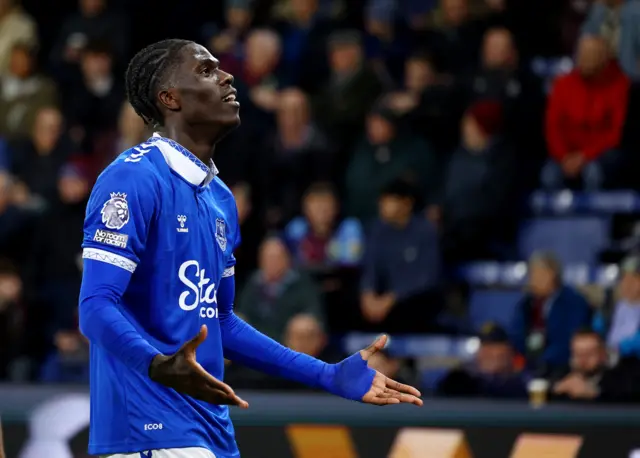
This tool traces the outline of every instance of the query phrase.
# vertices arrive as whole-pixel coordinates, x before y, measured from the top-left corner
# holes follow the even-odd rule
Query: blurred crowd
[[[121,152],[145,140],[151,134],[124,99],[123,74],[130,56],[145,45],[162,38],[189,38],[206,45],[236,79],[243,126],[219,144],[215,163],[236,197],[244,240],[237,253],[237,310],[250,324],[294,349],[336,362],[344,353],[333,337],[354,331],[411,334],[478,335],[480,344],[473,360],[446,372],[431,389],[440,395],[525,397],[527,380],[545,376],[555,397],[630,401],[640,396],[636,355],[640,355],[640,259],[630,256],[621,266],[620,286],[607,301],[611,306],[595,310],[584,295],[562,282],[560,261],[551,253],[539,252],[529,260],[528,283],[509,329],[490,323],[478,330],[465,327],[459,289],[452,275],[459,264],[476,260],[519,260],[514,246],[518,225],[526,212],[524,202],[532,190],[581,190],[634,189],[639,143],[640,0],[229,0],[222,2],[128,0],[0,0],[0,380],[81,383],[87,381],[87,344],[77,330],[77,298],[82,271],[81,248],[84,207],[97,174]],[[235,387],[297,388],[229,364],[228,378]],[[416,383],[416,364],[383,352],[372,364],[390,375]]]

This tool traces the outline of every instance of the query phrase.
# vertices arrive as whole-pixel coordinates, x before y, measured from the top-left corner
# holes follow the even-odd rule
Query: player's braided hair
[[[168,39],[151,44],[140,51],[132,58],[126,71],[125,80],[127,97],[134,110],[144,121],[148,125],[155,128],[162,126],[163,122],[163,117],[157,104],[156,96],[159,91],[168,89],[174,83],[170,80],[176,67],[180,62],[180,52],[184,46],[192,43],[191,41],[178,39]]]

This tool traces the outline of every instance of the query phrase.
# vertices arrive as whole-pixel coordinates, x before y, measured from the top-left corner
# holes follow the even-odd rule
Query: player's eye
[[[206,67],[201,70],[200,74],[206,77],[209,77],[213,75],[213,71],[210,68]]]

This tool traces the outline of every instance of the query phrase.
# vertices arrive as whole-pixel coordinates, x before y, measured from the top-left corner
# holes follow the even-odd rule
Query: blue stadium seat
[[[521,226],[519,237],[519,253],[522,258],[527,259],[535,250],[553,251],[563,264],[580,263],[595,264],[598,260],[598,254],[610,244],[609,232],[609,219],[604,217],[562,217],[560,218],[542,218],[529,220]]]
[[[421,389],[427,392],[431,393],[435,392],[437,387],[440,382],[447,374],[451,369],[448,367],[434,367],[432,368],[425,369],[420,372],[420,385]]]
[[[566,190],[555,192],[547,192],[539,190],[530,195],[530,209],[537,214],[567,215],[576,213],[592,215],[630,214],[640,212],[640,195],[635,191],[628,190],[589,192],[577,192]]]
[[[510,329],[518,302],[522,295],[522,292],[517,290],[497,290],[485,289],[472,291],[469,302],[469,319],[471,327],[474,332],[478,332],[483,325],[488,322],[493,322],[502,326],[510,335]]]

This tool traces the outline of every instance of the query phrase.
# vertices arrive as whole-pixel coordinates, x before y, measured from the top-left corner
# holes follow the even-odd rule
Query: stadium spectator
[[[470,10],[469,0],[440,0],[440,15],[436,16],[435,29],[426,35],[427,46],[433,51],[438,61],[442,64],[445,71],[457,75],[473,69],[478,61],[479,44],[481,40],[483,26],[482,22],[475,19]]]
[[[440,168],[435,153],[424,139],[401,129],[397,116],[386,105],[383,99],[371,110],[366,120],[366,132],[353,153],[346,172],[346,210],[349,215],[356,217],[366,224],[377,215],[377,198],[384,187],[399,178],[415,181],[419,185],[420,200],[431,200],[439,180]]]
[[[8,71],[0,77],[0,134],[9,139],[24,139],[31,133],[37,112],[44,107],[57,105],[56,87],[52,80],[46,76],[36,72],[36,61],[35,50],[26,44],[18,43],[11,50]]]
[[[525,375],[517,369],[515,352],[504,329],[493,323],[488,323],[483,326],[479,335],[480,346],[471,363],[451,371],[439,382],[436,390],[437,394],[450,397],[526,398],[527,394]]]
[[[594,317],[594,328],[600,332],[605,337],[608,348],[625,356],[634,356],[640,359],[640,256],[633,255],[625,258],[620,265],[621,275],[611,316],[607,316],[607,310],[600,309]]]
[[[110,11],[108,7],[108,0],[78,0],[78,11],[68,16],[60,28],[51,53],[51,62],[58,79],[66,86],[75,84],[75,80],[85,48],[91,43],[99,42],[107,43],[113,55],[115,66],[121,70],[125,64],[128,57],[130,41],[129,25],[125,19],[117,13]]]
[[[58,172],[69,156],[74,153],[74,146],[65,135],[63,116],[56,108],[45,107],[39,110],[36,116],[32,138],[18,143],[13,147],[13,173],[17,181],[14,187],[14,192],[20,195],[21,206],[29,209],[38,210],[50,203],[56,194]]]
[[[335,167],[335,155],[327,138],[311,118],[309,103],[306,94],[299,90],[291,88],[281,91],[278,96],[278,105],[276,117],[277,123],[276,137],[272,139],[272,150],[268,160],[270,167],[267,187],[269,191],[274,221],[286,222],[300,211],[300,202],[304,192],[312,182],[319,180],[332,180]]]
[[[124,98],[124,87],[120,79],[115,78],[113,56],[107,43],[96,42],[87,44],[80,57],[81,81],[74,88],[73,93],[65,95],[64,112],[75,141],[81,145],[85,153],[91,154],[104,165],[114,156],[113,150],[117,141],[116,132],[119,117]]]
[[[86,206],[92,182],[89,169],[82,163],[77,161],[68,163],[61,169],[57,182],[57,191],[47,211],[37,223],[31,246],[27,264],[25,268],[25,281],[28,286],[28,298],[32,308],[32,312],[47,318],[47,328],[43,331],[51,340],[57,329],[72,329],[76,324],[76,311],[81,278],[82,230]]]
[[[445,259],[452,262],[461,260],[482,259],[499,254],[498,243],[507,240],[509,236],[511,206],[513,202],[514,194],[515,157],[511,146],[502,136],[504,122],[502,105],[496,101],[487,100],[477,102],[467,110],[461,124],[462,136],[462,143],[454,152],[446,170],[440,194],[428,211],[429,219],[440,225],[443,233],[443,247]]]
[[[504,107],[504,129],[502,133],[506,135],[518,153],[520,162],[540,158],[545,148],[540,136],[545,99],[540,82],[531,72],[526,64],[522,62],[511,31],[501,26],[488,29],[483,37],[480,64],[468,83],[469,98],[471,102],[490,99],[500,101]]]
[[[382,90],[382,84],[374,71],[365,60],[361,34],[355,31],[341,31],[333,33],[328,39],[330,74],[328,81],[324,82],[317,93],[313,93],[313,108],[314,116],[320,126],[330,137],[340,152],[347,153],[356,141],[362,129],[365,116]]]
[[[28,212],[21,209],[27,199],[26,193],[24,191],[24,186],[15,186],[15,180],[5,169],[0,172],[0,252],[5,256],[12,257],[13,254],[21,256],[16,252],[22,252],[22,246],[29,240],[14,240],[28,222]]]
[[[243,130],[232,133],[219,147],[221,152],[216,155],[216,165],[223,171],[226,182],[250,182],[253,191],[252,198],[256,212],[265,217],[262,206],[267,206],[271,192],[271,183],[270,174],[264,172],[271,167],[269,160],[272,156],[272,148],[276,119],[275,115],[280,100],[278,94],[284,83],[279,69],[282,51],[280,37],[272,29],[256,29],[249,33],[243,48],[244,57],[225,55],[221,56],[222,62],[227,62],[236,68],[234,84],[238,89],[237,98],[242,107]]]
[[[77,329],[77,325],[68,329],[64,328],[56,332],[54,340],[56,350],[50,354],[41,369],[39,380],[46,383],[86,384],[89,380],[89,346],[86,340]]]
[[[583,25],[583,34],[600,36],[605,40],[611,52],[616,55],[624,72],[636,82],[640,78],[640,70],[638,63],[640,56],[640,33],[636,26],[640,18],[640,3],[636,1],[622,0],[605,0],[593,2],[587,18]]]
[[[609,402],[640,402],[640,389],[638,388],[640,380],[640,362],[635,358],[625,358],[621,360],[614,366],[609,365],[605,343],[597,332],[587,328],[576,331],[571,340],[571,366],[569,371],[562,376],[552,380],[551,391],[553,398],[565,400]]]
[[[11,51],[16,44],[23,44],[30,47],[35,47],[38,43],[38,37],[36,25],[31,17],[24,11],[16,0],[2,0],[0,3],[0,76],[9,70],[11,55]]]
[[[229,54],[235,54],[239,47],[242,40],[246,35],[253,19],[253,10],[251,7],[252,0],[236,0],[225,2],[225,12],[226,28],[219,30],[216,26],[214,35],[210,38],[209,45],[211,51],[214,55],[221,56]],[[229,71],[233,73],[233,69],[229,67]]]
[[[437,2],[433,0],[369,0],[365,12],[365,18],[368,32],[383,39],[388,40],[394,37],[394,26],[398,18],[404,19],[402,23],[417,31],[424,30],[428,24],[428,14],[435,7]]]
[[[261,134],[265,135],[273,124],[273,114],[278,107],[278,91],[284,83],[282,76],[279,70],[282,53],[282,42],[276,32],[270,29],[257,29],[251,31],[245,39],[242,59],[235,55],[221,55],[221,65],[234,75],[235,79],[234,84],[238,92],[237,96],[243,108],[243,118],[248,122],[251,129],[259,129]]]
[[[432,224],[420,215],[415,214],[416,190],[411,184],[399,180],[391,183],[382,190],[379,197],[379,220],[374,223],[366,245],[366,253],[362,271],[360,307],[363,329],[376,332],[405,333],[433,331],[438,327],[436,321],[441,308],[440,289],[441,283],[441,264],[437,233]]]
[[[235,269],[236,286],[239,291],[244,285],[248,277],[257,268],[257,254],[259,246],[264,234],[263,232],[261,216],[253,204],[253,191],[250,185],[246,182],[236,182],[231,187],[236,203],[241,231],[244,234],[240,246],[236,248],[234,255],[237,261]]]
[[[580,40],[576,65],[576,69],[567,75],[558,78],[549,97],[546,118],[546,138],[551,158],[542,170],[541,181],[547,189],[558,189],[567,184],[575,186],[576,182],[583,181],[583,185],[590,190],[615,186],[620,176],[620,171],[624,164],[624,156],[619,147],[626,114],[630,82],[615,61],[611,60],[606,44],[601,38],[586,36]]]
[[[512,339],[517,350],[526,357],[528,366],[536,372],[543,374],[563,369],[569,364],[571,336],[579,329],[590,324],[591,310],[586,300],[573,288],[562,283],[562,265],[552,253],[539,252],[533,254],[528,263],[528,273],[527,290],[518,305],[512,327]]]
[[[464,95],[454,83],[452,78],[441,73],[432,56],[421,51],[415,53],[408,58],[405,63],[403,88],[385,96],[386,103],[393,112],[400,117],[405,117],[414,134],[422,136],[434,147],[440,157],[447,155],[455,148],[459,140],[459,131],[458,124],[463,112],[465,100]]]
[[[287,242],[293,253],[294,260],[299,266],[308,268],[316,267],[355,266],[359,265],[364,249],[363,230],[359,221],[354,218],[340,219],[338,197],[332,185],[328,183],[318,182],[309,187],[305,194],[302,204],[303,216],[297,217],[288,223],[285,229],[285,235]]]
[[[319,0],[290,0],[283,16],[277,22],[276,27],[282,39],[283,47],[282,71],[287,85],[300,87],[304,90],[310,92],[317,90],[327,74],[327,63],[326,38],[333,28],[332,22],[319,8]]]
[[[313,356],[327,362],[340,362],[344,356],[331,349],[327,333],[315,316],[300,314],[294,317],[288,322],[283,342],[286,346],[296,351]]]
[[[322,324],[325,320],[319,290],[312,280],[304,274],[292,267],[290,256],[283,241],[279,237],[270,236],[263,241],[259,251],[259,270],[255,272],[241,291],[237,304],[238,312],[251,324],[262,332],[276,340],[283,341],[288,323],[294,317],[300,314],[311,315]]]

